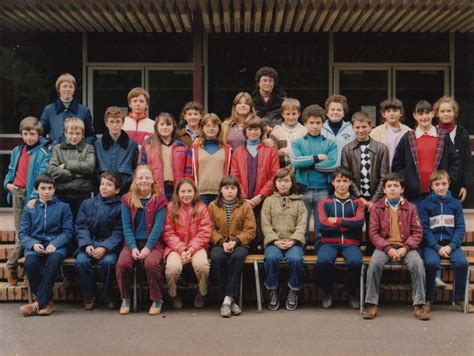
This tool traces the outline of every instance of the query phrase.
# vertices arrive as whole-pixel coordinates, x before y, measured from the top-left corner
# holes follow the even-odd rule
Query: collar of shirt
[[[427,132],[425,132],[418,127],[417,127],[415,131],[415,135],[417,139],[426,134],[427,135],[435,137],[437,137],[437,131],[435,126],[432,126],[430,130]]]

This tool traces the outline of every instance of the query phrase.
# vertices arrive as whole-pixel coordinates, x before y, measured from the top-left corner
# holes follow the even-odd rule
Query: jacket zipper
[[[45,207],[44,210],[44,220],[43,235],[45,238],[46,239],[45,231],[46,231],[47,215],[47,205],[45,202],[44,207]]]
[[[443,209],[443,203],[440,203],[441,207],[441,222],[443,227],[444,225],[444,221],[443,214],[444,216]],[[441,232],[440,241],[444,240],[443,239],[443,229],[441,229]]]

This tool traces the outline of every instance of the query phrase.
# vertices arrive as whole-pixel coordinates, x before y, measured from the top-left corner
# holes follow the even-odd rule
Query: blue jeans
[[[465,289],[467,273],[469,266],[465,255],[461,248],[457,248],[451,252],[449,258],[454,270],[455,287],[454,294],[454,300],[459,301],[464,300]],[[436,271],[440,269],[440,257],[436,250],[426,246],[422,248],[425,261],[426,275],[426,301],[434,301],[435,295],[435,283]]]
[[[208,206],[212,201],[216,199],[218,195],[212,194],[205,194],[203,195],[199,195],[198,197],[202,202]]]
[[[32,293],[36,296],[36,300],[39,302],[40,306],[46,306],[52,299],[52,290],[59,273],[62,262],[64,258],[61,252],[56,251],[54,253],[47,255],[32,253],[27,254],[24,267]]]
[[[319,202],[329,196],[327,190],[307,189],[303,194],[304,202],[307,212],[306,235],[306,243],[309,239],[309,231],[311,216],[312,214],[314,217],[314,229],[315,243],[315,247],[318,248],[320,238],[319,235],[319,225],[318,206]]]
[[[265,248],[264,255],[265,281],[265,288],[272,290],[278,288],[280,261],[285,259],[288,265],[289,277],[288,285],[290,289],[298,291],[301,287],[301,281],[304,270],[304,264],[303,259],[304,253],[302,247],[297,244],[286,250],[283,250],[274,245],[269,245]]]
[[[359,246],[355,245],[344,245],[327,243],[323,243],[319,249],[317,254],[318,258],[316,266],[319,278],[319,282],[322,289],[327,293],[332,293],[334,286],[334,270],[333,266],[334,262],[337,257],[343,257],[348,269],[345,274],[345,279],[344,283],[347,294],[354,297],[356,294],[363,259]]]
[[[95,289],[96,285],[94,270],[93,266],[99,266],[101,271],[101,279],[103,283],[103,295],[107,300],[111,300],[113,297],[113,286],[115,278],[115,267],[117,260],[117,254],[112,252],[106,254],[98,261],[93,258],[83,251],[80,251],[76,257],[75,266],[76,270],[79,275],[82,298],[87,299],[95,297],[96,293]]]

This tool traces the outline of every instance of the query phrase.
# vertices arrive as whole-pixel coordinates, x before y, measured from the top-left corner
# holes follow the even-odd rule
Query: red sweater
[[[26,188],[27,182],[28,171],[29,163],[31,158],[31,154],[27,151],[27,147],[25,144],[21,152],[16,171],[13,183],[16,186],[20,188]]]
[[[419,161],[419,171],[421,182],[421,191],[424,193],[429,192],[429,177],[435,169],[436,143],[437,138],[429,135],[423,135],[416,140],[417,144],[417,148]]]

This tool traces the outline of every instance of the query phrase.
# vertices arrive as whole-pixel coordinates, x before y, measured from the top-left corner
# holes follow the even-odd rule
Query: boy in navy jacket
[[[321,201],[318,208],[321,234],[321,245],[317,253],[317,267],[320,285],[324,292],[322,303],[323,308],[327,309],[333,307],[334,273],[333,265],[336,257],[343,257],[348,268],[345,277],[345,289],[349,297],[349,303],[352,309],[359,309],[360,305],[356,292],[358,281],[363,260],[360,248],[361,236],[365,218],[364,213],[364,205],[362,201],[351,196],[348,190],[352,183],[352,178],[350,173],[347,169],[340,167],[335,169],[332,176],[332,184],[334,188],[334,195]]]
[[[121,184],[121,177],[119,173],[106,172],[101,175],[99,193],[93,198],[85,200],[81,205],[75,225],[76,236],[79,249],[76,255],[75,267],[79,275],[82,295],[86,311],[95,309],[96,292],[95,287],[94,265],[101,267],[101,277],[104,285],[103,294],[110,309],[114,309],[113,287],[118,250],[123,239],[123,234],[121,218],[121,203],[119,195]]]
[[[59,272],[63,260],[67,255],[67,245],[72,240],[73,224],[72,214],[68,204],[62,202],[54,196],[55,190],[55,181],[48,173],[42,173],[36,177],[34,186],[39,196],[32,208],[26,207],[22,218],[19,237],[25,252],[25,270],[35,301],[32,303],[21,306],[20,310],[24,316],[39,315],[49,315],[53,312],[52,289]]]
[[[427,309],[430,309],[430,302],[433,302],[435,297],[435,278],[436,272],[440,267],[440,262],[441,258],[449,259],[453,267],[455,284],[454,295],[454,302],[464,310],[464,297],[466,285],[467,272],[469,265],[465,255],[461,247],[465,234],[465,226],[463,210],[460,201],[453,197],[448,189],[451,182],[449,174],[443,170],[437,170],[430,175],[430,185],[433,192],[422,202],[419,213],[424,233],[424,241],[423,254],[425,259],[426,275],[426,291]],[[474,312],[474,307],[470,303],[466,307],[468,312]]]

